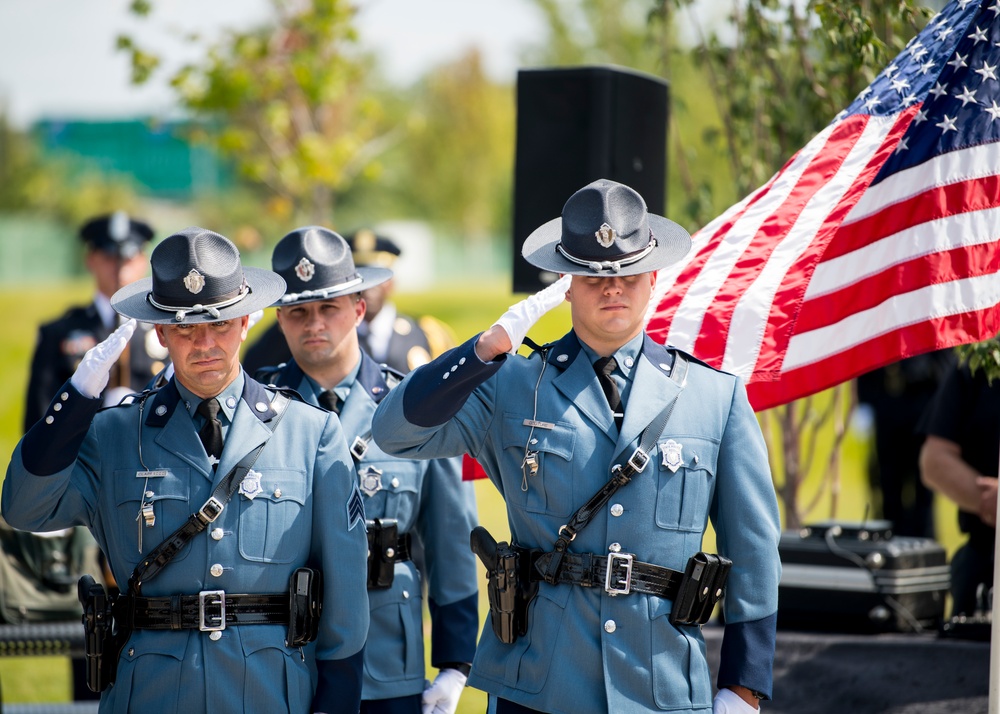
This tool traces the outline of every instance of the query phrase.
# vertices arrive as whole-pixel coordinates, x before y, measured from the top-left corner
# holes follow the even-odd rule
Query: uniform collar
[[[241,370],[239,377],[223,391],[220,397],[220,404],[228,419],[232,422],[239,400],[246,402],[251,412],[262,422],[268,421],[277,414],[272,405],[268,392],[259,382],[250,378]],[[172,377],[166,386],[155,392],[146,425],[163,427],[170,418],[179,404],[184,405],[180,390],[187,392],[187,401],[196,409],[201,400],[183,387]],[[230,408],[229,397],[236,397],[236,402]]]
[[[631,379],[632,372],[638,360],[644,344],[645,333],[641,332],[616,351],[613,355],[617,364],[617,370],[623,374],[627,379]],[[600,357],[600,356],[587,345],[581,342],[581,348],[593,365]]]

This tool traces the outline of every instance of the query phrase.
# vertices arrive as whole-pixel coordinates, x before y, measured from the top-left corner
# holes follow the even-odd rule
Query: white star
[[[873,96],[864,102],[866,109],[871,110],[873,109],[881,103],[881,99],[877,96]]]
[[[917,101],[917,95],[911,93],[911,94],[907,95],[903,100],[904,106],[908,106],[912,104]]]
[[[995,2],[994,5],[989,8],[988,9],[993,12],[994,12],[995,16],[1000,16],[1000,2]]]
[[[946,87],[939,82],[936,82],[933,88],[928,92],[938,98],[947,94]]]
[[[963,56],[956,53],[955,57],[950,61],[946,64],[953,66],[956,70],[967,66],[966,60],[968,55]]]
[[[897,154],[904,150],[908,150],[907,142],[909,138],[905,137],[899,141],[894,151],[894,154]]]
[[[963,107],[971,102],[975,102],[975,91],[971,91],[963,85],[962,92],[954,94],[956,98],[962,101]]]
[[[920,65],[920,70],[921,74],[926,74],[935,68],[935,64],[933,60],[932,60]]]
[[[858,95],[858,99],[864,98],[865,97],[872,92],[872,88],[870,84],[864,88]]]
[[[923,47],[922,43],[918,42],[914,45],[912,51],[912,55],[914,59],[918,61],[925,55],[930,51],[927,48]]]
[[[1000,105],[997,105],[996,100],[992,100],[992,106],[985,108],[985,112],[989,114],[991,118],[991,123],[995,120],[1000,119]]]
[[[973,39],[975,45],[982,41],[986,41],[988,39],[986,30],[977,26],[974,32],[968,35],[967,37]]]
[[[897,65],[894,63],[885,68],[884,73],[887,77],[891,77],[898,69]]]
[[[913,124],[919,124],[928,119],[927,115],[923,108],[919,108],[913,120]]]
[[[942,121],[934,125],[942,129],[944,135],[949,131],[957,131],[957,128],[955,124],[957,116],[953,118],[946,115],[944,115]]]
[[[975,0],[958,0],[960,9],[964,9],[967,5],[974,1]]]
[[[954,32],[954,28],[950,27],[946,27],[938,31],[936,36],[939,41],[943,41]]]
[[[983,80],[989,79],[998,80],[996,73],[997,65],[990,66],[985,60],[982,68],[974,70],[974,72],[980,74],[983,78]]]
[[[897,91],[901,95],[903,94],[903,90],[908,89],[910,86],[908,81],[904,79],[893,79],[890,83],[893,89]]]

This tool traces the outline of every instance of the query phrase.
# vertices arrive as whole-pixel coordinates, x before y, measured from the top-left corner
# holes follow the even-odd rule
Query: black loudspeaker
[[[535,292],[551,282],[552,276],[529,264],[521,257],[521,247],[526,237],[537,227],[554,218],[558,218],[567,199],[577,190],[599,178],[611,179],[632,187],[644,197],[650,212],[665,215],[668,83],[660,78],[617,67],[587,67],[527,69],[518,71],[513,237],[513,292]]]

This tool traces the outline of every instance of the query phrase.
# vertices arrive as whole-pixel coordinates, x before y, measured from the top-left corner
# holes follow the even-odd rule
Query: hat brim
[[[672,220],[650,213],[648,219],[650,229],[657,244],[650,253],[634,263],[622,266],[618,272],[596,271],[587,266],[574,263],[563,256],[556,248],[562,237],[562,217],[553,219],[534,230],[525,240],[522,246],[522,255],[527,262],[539,268],[561,274],[602,277],[635,275],[655,271],[681,260],[691,247],[691,237],[685,229]]]
[[[385,268],[362,266],[354,268],[362,280],[358,283],[354,283],[342,289],[329,292],[319,289],[297,294],[295,299],[286,300],[287,295],[281,297],[274,303],[272,307],[287,307],[293,305],[332,299],[346,295],[355,294],[384,283],[393,277],[393,271]]]
[[[120,314],[141,322],[157,324],[195,324],[217,322],[245,316],[272,305],[285,291],[285,281],[281,276],[269,270],[244,266],[243,272],[250,290],[249,294],[238,302],[219,309],[217,316],[207,312],[187,312],[182,323],[177,321],[176,312],[160,309],[151,304],[147,299],[152,289],[152,277],[143,278],[119,289],[111,299],[111,305]]]

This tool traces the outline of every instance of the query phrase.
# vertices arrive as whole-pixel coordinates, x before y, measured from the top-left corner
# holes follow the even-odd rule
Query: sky
[[[113,49],[118,34],[133,34],[141,45],[163,55],[167,71],[198,57],[180,38],[193,31],[212,38],[223,28],[243,29],[269,16],[270,0],[153,0],[154,13],[143,21],[128,14],[129,0],[0,0],[0,101],[14,125],[24,129],[39,118],[66,117],[110,118],[168,113],[173,97],[163,80],[141,88],[130,86],[127,55]],[[360,10],[357,21],[363,45],[377,52],[390,79],[406,85],[432,67],[457,57],[474,45],[483,53],[486,69],[497,80],[514,82],[520,48],[545,36],[541,17],[528,0],[356,0]]]

